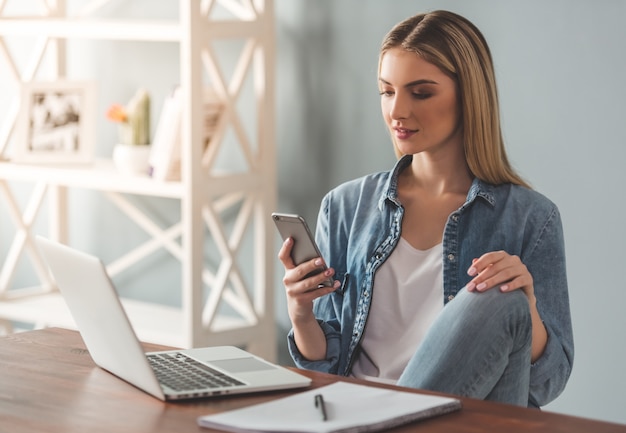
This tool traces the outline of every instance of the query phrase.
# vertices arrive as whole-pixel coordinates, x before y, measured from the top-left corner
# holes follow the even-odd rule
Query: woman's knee
[[[469,292],[464,289],[461,290],[454,300],[449,303],[447,307],[454,307],[455,313],[461,316],[463,321],[466,325],[475,321],[477,326],[484,326],[491,322],[497,322],[500,326],[510,323],[516,326],[522,325],[531,326],[530,309],[527,297],[523,291],[519,290],[511,292],[501,292],[499,289],[495,288],[484,292]]]

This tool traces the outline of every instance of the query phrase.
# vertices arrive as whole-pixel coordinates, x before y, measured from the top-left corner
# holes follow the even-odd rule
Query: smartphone
[[[272,213],[272,218],[283,240],[291,237],[294,241],[291,255],[295,265],[298,265],[321,255],[310,230],[304,218],[298,215],[279,213]],[[324,266],[307,275],[307,277],[318,274],[328,268],[325,264]],[[332,286],[334,281],[330,278],[321,283],[324,286]]]

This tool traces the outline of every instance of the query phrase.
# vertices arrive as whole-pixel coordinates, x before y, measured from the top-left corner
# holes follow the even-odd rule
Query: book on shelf
[[[182,103],[182,93],[179,86],[165,99],[159,118],[151,147],[149,162],[151,176],[157,180],[176,181],[181,180],[181,160],[182,142],[181,125],[183,108]],[[211,87],[205,87],[203,91],[202,118],[204,150],[208,146],[219,121],[220,116],[223,110],[223,105]]]

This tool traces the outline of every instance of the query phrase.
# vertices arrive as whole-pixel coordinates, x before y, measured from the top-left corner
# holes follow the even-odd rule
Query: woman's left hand
[[[519,289],[523,290],[529,299],[534,299],[534,292],[533,279],[527,268],[518,256],[511,255],[504,251],[495,251],[484,254],[480,258],[474,259],[472,265],[468,270],[468,275],[475,277],[465,286],[468,291],[475,291],[482,292],[497,287],[503,292],[507,292]]]
[[[504,251],[493,251],[485,254],[474,260],[467,274],[474,277],[466,286],[467,291],[483,292],[498,287],[501,292],[509,292],[519,289],[523,290],[528,298],[532,323],[532,334],[531,361],[535,362],[541,357],[547,344],[548,333],[537,309],[537,302],[534,292],[534,284],[532,276],[525,265],[518,256],[511,255]]]

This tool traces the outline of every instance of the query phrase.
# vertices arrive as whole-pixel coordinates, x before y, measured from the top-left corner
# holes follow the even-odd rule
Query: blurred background
[[[626,209],[623,188],[626,183],[626,130],[623,126],[626,116],[626,26],[626,2],[619,0],[527,0],[523,2],[503,2],[499,0],[275,0],[276,26],[276,126],[279,211],[302,214],[314,229],[320,200],[328,190],[349,179],[393,167],[395,157],[381,117],[376,79],[379,45],[386,32],[399,21],[415,13],[444,8],[466,16],[482,30],[492,50],[498,80],[504,135],[512,164],[532,185],[559,205],[564,225],[576,350],[573,375],[564,394],[544,409],[626,424],[626,340],[624,336],[626,295],[621,269],[625,260],[626,229],[622,219]],[[173,43],[112,42],[90,41],[72,44],[73,59],[68,68],[72,74],[94,76],[100,83],[97,113],[98,155],[110,156],[117,130],[103,116],[108,104],[127,100],[139,85],[151,88],[155,120],[165,97],[178,82],[178,47]],[[77,246],[93,249],[105,259],[138,236],[135,230],[86,191],[74,192],[73,212],[85,216],[73,221]],[[137,285],[150,286],[149,297],[172,305],[179,302],[170,287],[180,285],[180,270],[165,260],[155,258],[135,270],[145,276],[139,284],[129,275],[117,283],[128,294],[138,291]],[[112,1],[108,12],[140,17],[147,13],[158,18],[176,18],[178,2]],[[290,364],[285,343],[289,325],[281,283],[282,271],[276,259],[275,304],[280,363]],[[176,204],[166,199],[144,203],[165,220],[177,213]],[[13,228],[0,213],[0,244],[4,250]],[[0,117],[7,112],[2,95],[7,89],[0,79]],[[16,284],[27,283],[31,276],[24,270],[17,275]]]

